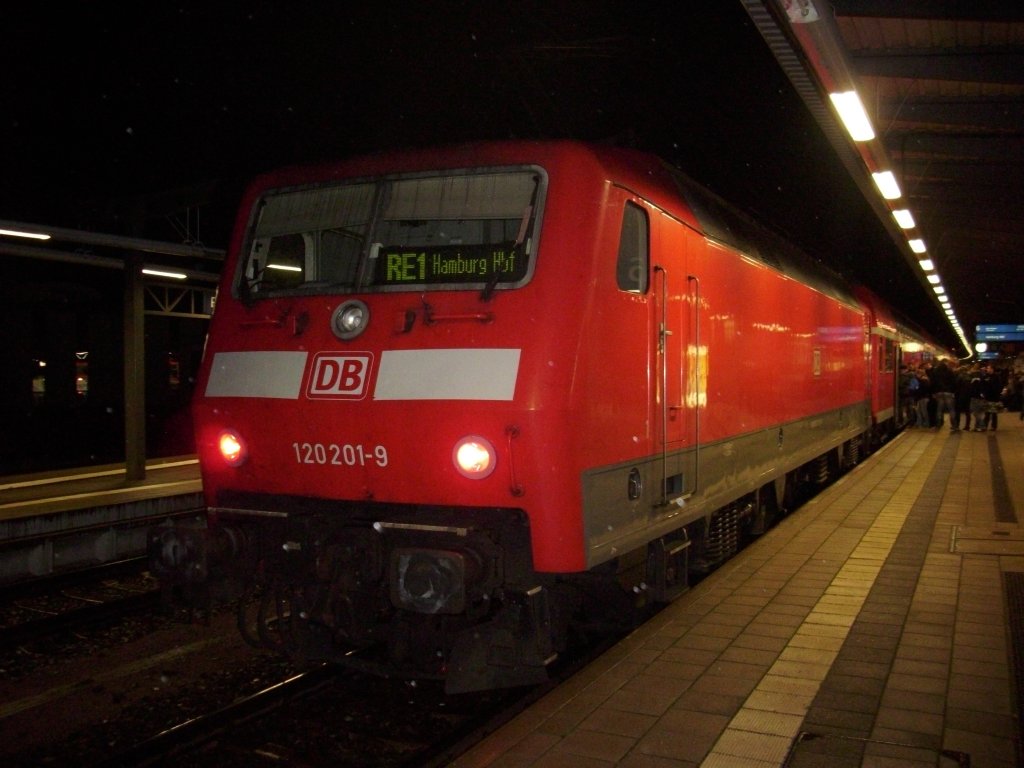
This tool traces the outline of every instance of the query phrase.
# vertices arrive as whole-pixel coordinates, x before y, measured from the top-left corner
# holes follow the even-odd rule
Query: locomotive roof
[[[860,303],[854,296],[852,287],[842,275],[809,255],[767,226],[729,203],[673,166],[663,163],[682,196],[698,220],[705,236],[730,247],[750,258],[757,260],[834,298],[855,305]]]
[[[412,172],[512,164],[535,163],[539,165],[556,156],[577,155],[581,160],[586,156],[601,165],[615,181],[624,183],[711,239],[851,305],[860,305],[850,285],[841,275],[804,252],[764,224],[736,208],[678,169],[652,154],[610,145],[566,140],[515,140],[477,142],[426,148],[412,148],[368,154],[314,167],[307,165],[284,168],[259,176],[250,187],[250,194],[255,196],[268,188],[307,184],[315,177],[328,181],[408,171]],[[672,201],[681,197],[689,213]]]

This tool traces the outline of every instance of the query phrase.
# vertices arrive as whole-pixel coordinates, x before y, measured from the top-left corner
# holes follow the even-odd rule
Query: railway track
[[[380,766],[420,766],[510,705],[512,691],[448,698],[441,683],[414,683],[380,679],[326,665],[300,672],[273,654],[253,653],[238,637],[230,609],[212,617],[213,627],[200,629],[157,612],[159,595],[129,563],[114,573],[109,567],[85,574],[47,579],[5,590],[0,596],[0,692],[0,729],[10,736],[0,748],[0,761],[7,765],[72,764],[86,766],[138,765],[211,766],[282,764],[310,765],[363,764],[367,754]],[[66,731],[45,726],[65,720],[72,711],[81,722]],[[173,660],[186,651],[197,656],[179,664]],[[153,615],[137,620],[124,618],[148,610]],[[211,644],[208,629],[226,640]],[[183,670],[202,667],[194,676]]]
[[[371,765],[387,768],[441,766],[534,700],[537,691],[520,689],[447,698],[439,686],[417,685],[366,677],[323,664],[293,676],[209,712],[191,718],[86,765],[94,768],[173,765],[177,768],[227,768],[267,764],[308,766]]]
[[[7,654],[22,646],[43,642],[51,638],[81,631],[87,627],[107,624],[138,613],[155,611],[159,607],[160,593],[156,582],[147,576],[144,559],[134,559],[113,564],[10,586],[0,590],[0,654]]]
[[[608,636],[586,647],[579,648],[554,670],[554,679],[545,685],[450,696],[444,693],[442,681],[420,682],[381,679],[326,664],[317,665],[204,714],[197,715],[138,742],[97,763],[92,768],[172,765],[176,768],[225,768],[288,764],[305,766],[372,765],[381,768],[442,768],[580,669],[617,641],[620,636]]]
[[[193,758],[201,758],[205,748],[215,748],[218,753],[218,762],[221,766],[225,746],[217,741],[232,730],[237,731],[253,720],[264,720],[289,702],[312,695],[330,685],[338,672],[324,664],[309,671],[300,673],[256,693],[241,698],[212,712],[192,718],[141,741],[96,764],[96,768],[110,768],[127,765],[140,766],[153,765],[191,752]],[[247,750],[236,747],[229,750],[237,757],[245,756]],[[190,758],[182,757],[187,765]]]

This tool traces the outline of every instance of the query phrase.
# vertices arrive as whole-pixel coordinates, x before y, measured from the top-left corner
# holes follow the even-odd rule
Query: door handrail
[[[700,396],[700,357],[701,353],[700,322],[700,279],[694,275],[687,275],[688,284],[692,284],[694,288],[692,293],[694,310],[693,333],[695,349],[695,358],[691,373],[693,382],[694,404],[693,412],[694,456],[694,472],[692,493],[696,493],[699,486],[700,460],[700,423],[701,419]]]
[[[667,486],[668,474],[668,414],[667,357],[667,336],[672,335],[667,325],[668,316],[667,312],[668,300],[668,274],[666,268],[656,264],[653,269],[655,273],[662,273],[661,286],[660,317],[658,337],[658,352],[661,357],[660,375],[661,403],[661,415],[662,467],[660,487],[660,507],[668,504]]]

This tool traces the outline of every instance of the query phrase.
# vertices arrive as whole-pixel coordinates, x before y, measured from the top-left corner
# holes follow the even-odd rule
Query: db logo
[[[306,394],[311,398],[352,399],[361,399],[365,394],[372,366],[372,354],[368,353],[343,354],[319,353],[314,357]]]

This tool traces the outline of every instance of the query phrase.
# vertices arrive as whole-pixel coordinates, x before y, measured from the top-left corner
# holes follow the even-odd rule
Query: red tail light
[[[221,433],[218,442],[218,448],[224,461],[231,466],[238,466],[242,464],[247,457],[247,447],[245,442],[237,432],[228,430]]]

